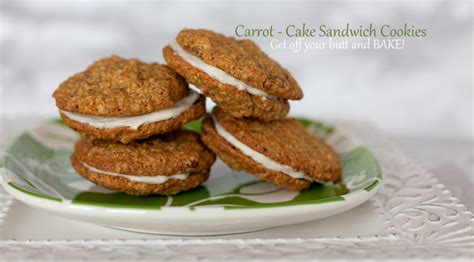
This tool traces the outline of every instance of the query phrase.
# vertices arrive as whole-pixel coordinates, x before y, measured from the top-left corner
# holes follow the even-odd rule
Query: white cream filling
[[[218,122],[216,118],[212,116],[216,132],[228,142],[240,150],[241,152],[266,168],[279,172],[283,173],[295,179],[305,179],[313,182],[313,179],[305,175],[303,172],[294,170],[292,167],[280,164],[275,161],[256,151],[241,142],[235,137],[224,129]]]
[[[242,90],[254,95],[259,96],[263,98],[275,98],[275,96],[269,94],[263,91],[256,88],[252,87],[228,74],[222,70],[206,63],[201,59],[193,55],[184,49],[175,41],[171,43],[170,42],[170,46],[178,56],[191,65],[206,73],[206,74],[222,83],[230,85],[240,90]]]
[[[191,89],[190,92],[187,96],[175,103],[174,107],[157,111],[142,115],[123,117],[106,117],[87,115],[70,112],[66,111],[62,111],[67,117],[75,121],[83,123],[98,128],[105,128],[128,127],[134,129],[138,129],[142,125],[148,123],[166,120],[176,117],[191,107],[200,96],[201,95]]]
[[[89,170],[93,172],[112,176],[122,177],[134,182],[138,182],[150,184],[161,184],[171,179],[182,180],[184,180],[188,178],[189,174],[177,174],[169,176],[160,176],[162,175],[154,176],[134,176],[117,173],[101,170],[98,169],[89,165],[84,162],[81,161],[81,164],[87,168]]]

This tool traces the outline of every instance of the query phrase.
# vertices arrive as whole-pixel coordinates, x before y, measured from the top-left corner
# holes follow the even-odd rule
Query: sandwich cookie
[[[205,97],[189,89],[184,79],[167,66],[154,63],[148,64],[135,59],[124,59],[117,56],[112,56],[95,62],[84,71],[71,77],[60,85],[53,95],[62,117],[67,125],[78,132],[96,138],[113,140],[125,143],[174,130],[188,122],[197,119],[205,114]]]
[[[239,40],[206,30],[196,30],[184,29],[178,35],[175,41],[164,48],[163,53],[168,65],[181,75],[189,82],[201,90],[205,96],[209,96],[212,100],[228,114],[236,118],[251,117],[266,121],[277,120],[285,117],[289,110],[288,100],[300,100],[303,96],[302,90],[289,72],[261,51],[255,43],[249,40]]]
[[[71,158],[72,167],[83,177],[103,187],[132,195],[139,195],[143,196],[155,194],[164,195],[173,195],[197,187],[208,179],[210,168],[215,160],[214,154],[203,146],[197,133],[185,130],[178,130],[150,138],[146,140],[136,141],[127,145],[112,141],[92,139],[84,137],[76,142],[75,150]]]
[[[216,106],[212,115],[207,115],[204,120],[202,130],[202,140],[209,148],[233,170],[244,170],[261,179],[281,187],[293,190],[301,190],[309,187],[312,182],[324,183],[338,180],[341,176],[342,171],[339,158],[332,148],[316,137],[307,132],[303,125],[297,119],[284,119],[279,121],[265,122],[249,119],[232,117]]]

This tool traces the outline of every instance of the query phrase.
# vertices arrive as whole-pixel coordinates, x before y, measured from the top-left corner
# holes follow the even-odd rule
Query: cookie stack
[[[76,142],[75,149],[70,161],[80,175],[97,184],[110,189],[134,195],[147,195],[154,194],[171,195],[194,188],[206,181],[216,156],[202,144],[198,133],[180,129],[184,124],[202,117],[205,113],[205,97],[189,89],[185,80],[168,67],[164,65],[144,63],[135,59],[125,59],[113,56],[95,62],[84,71],[71,77],[60,85],[53,95],[61,116],[67,125],[81,134],[81,139]]]
[[[85,178],[104,187],[134,195],[146,195],[155,194],[172,195],[195,187],[207,180],[210,168],[217,154],[232,170],[244,170],[260,179],[291,190],[301,190],[309,187],[312,182],[324,183],[338,180],[341,175],[341,166],[337,154],[321,140],[308,133],[298,119],[286,118],[290,108],[287,100],[300,100],[303,96],[302,90],[289,72],[261,51],[255,43],[249,40],[238,40],[207,30],[192,30],[184,29],[178,35],[175,41],[164,48],[163,53],[168,65],[147,64],[135,59],[128,60],[115,56],[97,61],[84,71],[66,80],[53,94],[62,117],[67,125],[83,135],[76,145],[71,160],[73,167]],[[205,116],[205,96],[209,97],[218,105],[204,117],[201,135],[180,128],[186,123]],[[195,85],[203,95],[189,89],[188,83]]]
[[[233,170],[245,170],[258,178],[290,190],[301,190],[309,187],[312,182],[324,183],[338,180],[341,176],[341,166],[337,154],[321,140],[308,133],[298,120],[285,117],[289,111],[288,100],[300,100],[303,96],[302,90],[289,72],[261,51],[255,43],[249,40],[238,40],[207,30],[192,30],[184,29],[178,35],[175,41],[164,48],[163,53],[168,65],[189,82],[201,90],[204,95],[209,97],[218,105],[204,119],[201,135],[203,142]]]

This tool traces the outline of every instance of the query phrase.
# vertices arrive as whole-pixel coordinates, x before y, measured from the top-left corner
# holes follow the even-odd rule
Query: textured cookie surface
[[[206,172],[191,174],[186,180],[180,180],[172,179],[160,184],[150,184],[139,182],[134,182],[122,177],[110,176],[90,171],[73,155],[71,158],[71,163],[78,173],[85,178],[98,185],[116,191],[138,196],[157,195],[172,195],[189,190],[198,186],[205,182],[209,176],[209,171],[204,171]]]
[[[113,56],[96,61],[84,71],[76,74],[63,82],[53,94],[59,109],[66,111],[89,115],[104,116],[127,116],[144,114],[163,109],[172,107],[174,103],[188,94],[189,90],[187,84],[182,77],[166,66],[154,63],[148,64],[135,59],[124,59],[117,56]]]
[[[190,83],[196,86],[202,91],[204,95],[209,97],[224,110],[229,114],[236,118],[247,117],[251,117],[260,119],[266,121],[270,121],[280,119],[286,116],[289,110],[289,105],[287,100],[279,98],[263,99],[259,96],[253,95],[244,90],[240,90],[231,85],[225,84],[211,77],[204,72],[194,67],[185,61],[179,56],[169,47],[163,48],[163,54],[169,66],[181,75]]]
[[[179,128],[186,123],[199,118],[205,114],[206,107],[205,106],[205,97],[201,96],[190,108],[179,115],[173,118],[161,121],[148,123],[142,125],[137,129],[133,129],[128,127],[106,128],[97,128],[84,123],[78,122],[67,117],[65,114],[61,113],[61,116],[69,127],[79,132],[84,135],[96,138],[118,141],[127,144],[133,141],[147,138],[151,136],[168,132]]]
[[[214,160],[214,155],[208,150],[204,146],[201,142],[198,134],[187,130],[178,130],[138,142],[134,142],[128,145],[116,142],[83,138],[76,143],[74,154],[82,161],[98,169],[123,174],[141,176],[152,176],[159,175],[168,176],[180,173],[198,173],[208,169]]]
[[[176,38],[177,43],[185,50],[201,59],[206,63],[222,70],[228,74],[253,87],[261,90],[269,94],[277,96],[286,99],[301,99],[303,95],[302,91],[297,83],[290,73],[260,50],[256,44],[250,40],[238,40],[207,30],[198,29],[200,30],[185,29],[180,32]]]
[[[203,145],[198,134],[188,130],[178,130],[163,135],[127,145],[116,142],[95,139],[82,138],[76,142],[74,153],[71,157],[71,161],[76,171],[86,178],[98,184],[107,188],[135,195],[163,194],[168,195],[183,191],[197,186],[207,180],[210,168],[215,160],[215,155]],[[85,167],[83,163],[102,171],[117,173],[132,176],[170,176],[178,174],[190,174],[185,180],[171,179],[161,184],[150,184],[131,181],[126,178],[98,173]]]
[[[272,183],[281,187],[297,191],[305,189],[309,187],[311,183],[307,180],[303,179],[294,179],[282,173],[268,169],[259,164],[249,157],[245,155],[238,149],[228,142],[215,131],[213,121],[210,116],[206,116],[203,123],[202,130],[202,140],[208,147],[210,149],[217,154],[219,158],[227,164],[232,170],[241,171],[246,171],[252,174],[259,179]]]
[[[222,112],[219,108],[214,108],[213,113],[220,125],[242,143],[280,164],[292,167],[295,170],[304,172],[309,177],[322,182],[334,181],[340,178],[342,170],[338,156],[329,146],[306,131],[303,125],[297,119],[286,119],[269,123],[247,119],[235,119]],[[294,179],[282,173],[267,169],[242,153],[223,138],[215,131],[212,119],[208,116],[204,121],[202,137],[204,143],[222,159],[234,169],[244,169],[260,178],[291,189],[299,190],[309,186],[309,182],[302,179]]]

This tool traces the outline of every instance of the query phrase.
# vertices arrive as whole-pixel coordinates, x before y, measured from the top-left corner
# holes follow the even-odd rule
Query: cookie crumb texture
[[[183,125],[193,120],[198,119],[204,115],[206,111],[205,101],[205,97],[201,96],[190,108],[179,115],[173,118],[166,120],[144,124],[137,129],[133,129],[128,127],[106,128],[97,128],[84,123],[78,122],[67,117],[65,114],[61,113],[61,116],[64,120],[67,126],[84,135],[100,139],[105,139],[117,141],[127,144],[136,140],[145,139],[151,136],[168,132],[178,129]]]
[[[288,100],[300,100],[303,96],[302,90],[289,72],[261,51],[255,43],[250,40],[239,40],[206,30],[196,30],[184,29],[178,35],[176,40],[181,47],[206,63],[219,69],[250,86],[263,91],[273,96],[272,98],[264,98],[251,94],[244,90],[240,90],[231,85],[221,83],[204,72],[192,66],[175,53],[171,47],[167,46],[163,49],[163,54],[169,66],[175,70],[189,82],[198,87],[204,94],[209,97],[225,111],[234,117],[251,117],[266,121],[278,120],[286,116],[289,110]]]
[[[332,148],[305,130],[304,126],[297,119],[286,119],[269,123],[246,119],[237,119],[230,117],[217,107],[212,111],[220,125],[240,141],[254,150],[261,153],[280,164],[289,166],[296,170],[304,172],[308,176],[318,181],[327,182],[339,180],[342,174],[342,170],[339,158]],[[206,145],[234,170],[244,170],[261,179],[292,190],[301,190],[310,186],[310,182],[303,179],[294,179],[285,174],[268,169],[244,154],[228,142],[216,132],[211,116],[206,116],[202,130],[202,140]]]
[[[120,143],[102,140],[95,140],[83,138],[76,142],[75,150],[71,158],[72,165],[81,176],[103,187],[133,195],[149,195],[154,194],[171,195],[194,188],[207,180],[211,166],[215,160],[215,156],[201,142],[198,134],[188,130],[179,130],[152,138],[147,140],[126,145]],[[184,180],[171,179],[161,184],[150,184],[139,182],[134,182],[122,177],[113,176],[92,172],[80,163],[83,162],[100,170],[135,176],[169,176],[177,174],[189,174],[188,178]]]
[[[206,63],[222,70],[228,74],[255,88],[265,92],[285,99],[296,100],[301,99],[303,95],[302,91],[296,81],[289,72],[269,57],[252,41],[247,39],[239,40],[229,37],[207,30],[200,29],[196,30],[190,29],[184,29],[176,36],[176,41],[182,48],[201,59]]]
[[[189,92],[188,86],[184,79],[168,67],[154,63],[148,64],[136,59],[126,59],[116,56],[111,56],[95,62],[84,71],[76,74],[63,82],[53,94],[58,108],[65,111],[98,116],[128,116],[144,114],[171,107]]]
[[[172,68],[186,79],[190,83],[199,88],[205,96],[209,97],[224,110],[229,114],[236,118],[247,117],[251,117],[266,121],[277,120],[283,118],[288,114],[290,107],[287,100],[280,98],[263,98],[238,89],[233,86],[219,82],[202,71],[192,66],[175,53],[170,47],[165,47],[163,53],[168,64]]]

